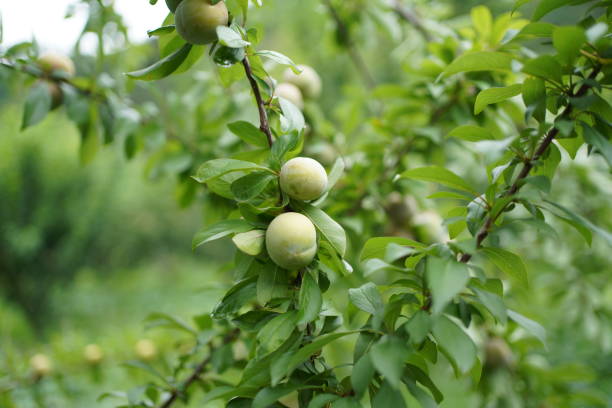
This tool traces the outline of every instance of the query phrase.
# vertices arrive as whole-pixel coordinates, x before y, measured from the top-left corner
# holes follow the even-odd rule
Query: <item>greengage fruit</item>
[[[298,87],[290,83],[279,83],[276,88],[274,92],[276,96],[281,97],[289,101],[293,104],[300,109],[304,109],[304,102],[302,94]]]
[[[301,73],[297,74],[291,69],[289,68],[285,71],[283,76],[285,81],[298,87],[301,91],[304,97],[309,98],[316,98],[320,95],[322,87],[321,78],[312,67],[304,65],[297,66],[302,70]]]
[[[176,9],[175,14],[175,20],[176,30],[183,39],[189,43],[201,45],[211,43],[217,39],[216,28],[219,26],[227,26],[229,19],[229,15],[228,10],[223,0],[213,6],[209,0],[182,0]]]
[[[282,167],[280,173],[280,184],[282,191],[294,199],[305,201],[313,200],[319,198],[326,190],[328,181],[326,172],[322,165],[314,159],[303,157],[296,157],[286,162]]]
[[[291,212],[278,215],[270,224],[266,232],[265,242],[268,253],[270,257],[275,263],[283,268],[290,270],[296,270],[306,266],[311,263],[315,256],[317,249],[316,230],[309,218],[299,213]]]
[[[51,53],[47,53],[42,55],[38,58],[37,62],[40,68],[47,74],[52,74],[59,71],[70,77],[74,76],[76,72],[75,66],[71,59],[63,55]]]

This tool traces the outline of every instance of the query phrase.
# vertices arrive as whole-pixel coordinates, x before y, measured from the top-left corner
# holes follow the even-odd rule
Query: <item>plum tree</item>
[[[312,67],[304,65],[297,66],[303,71],[297,75],[294,71],[290,69],[285,70],[284,75],[284,80],[298,87],[305,98],[316,98],[320,95],[322,87],[321,79],[317,72]]]
[[[180,4],[182,0],[166,0],[166,4],[169,10],[173,13],[175,13],[176,10],[179,4]]]
[[[270,257],[275,263],[283,268],[290,270],[297,270],[311,263],[315,256],[317,250],[316,231],[314,226],[310,219],[300,213],[288,212],[277,216],[270,224],[266,232],[265,242],[268,253]]]
[[[67,76],[67,77],[71,77],[75,75],[76,71],[74,64],[71,59],[63,55],[51,53],[47,53],[42,55],[38,58],[37,62],[40,68],[48,75],[60,72]]]
[[[275,95],[282,98],[286,99],[292,103],[299,108],[303,110],[304,104],[303,95],[298,87],[293,84],[289,83],[279,83],[275,89]]]
[[[282,166],[280,174],[280,184],[283,191],[292,198],[299,200],[306,201],[317,199],[324,193],[328,183],[326,171],[320,163],[313,159],[304,157],[297,157],[288,161]]]
[[[197,44],[201,45],[211,43],[217,39],[216,29],[218,26],[227,25],[229,20],[229,14],[225,3],[221,1],[214,5],[208,0],[182,0],[175,11],[175,21],[176,29],[180,36],[188,42],[192,44]]]

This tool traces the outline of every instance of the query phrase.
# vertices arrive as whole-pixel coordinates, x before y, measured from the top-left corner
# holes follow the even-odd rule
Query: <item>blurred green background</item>
[[[189,247],[193,234],[205,221],[207,207],[197,204],[182,209],[177,202],[176,180],[170,176],[151,177],[146,155],[128,161],[120,144],[105,146],[91,164],[80,165],[78,132],[60,109],[26,132],[19,131],[24,87],[9,73],[0,72],[0,408],[113,406],[112,400],[95,401],[102,392],[127,388],[147,382],[147,375],[121,365],[125,361],[143,359],[161,367],[168,366],[180,341],[172,333],[146,329],[145,317],[156,311],[187,318],[210,311],[233,279],[225,264],[235,251],[228,240],[195,252]],[[494,374],[488,384],[503,393],[506,388],[537,389],[539,393],[571,392],[590,406],[595,399],[599,406],[612,406],[612,289],[609,247],[597,237],[589,248],[575,231],[554,220],[560,239],[543,239],[534,228],[510,232],[533,277],[529,290],[516,291],[508,304],[541,322],[548,329],[548,351],[526,336],[510,339],[521,360],[529,363],[530,370]],[[346,55],[335,44],[329,16],[318,1],[276,0],[266,2],[266,12],[252,12],[251,18],[265,30],[263,49],[283,50],[296,61],[311,64],[322,74],[325,90],[320,102],[320,112],[332,118],[360,120],[347,99],[360,93],[359,80]],[[612,183],[602,159],[581,154],[575,163],[564,157],[559,182],[553,186],[553,198],[605,228],[612,230]],[[421,58],[425,45],[412,29],[398,47],[392,31],[376,36],[367,35],[373,28],[359,28],[354,31],[360,49],[379,83],[409,81],[406,67]],[[512,1],[420,1],[410,2],[436,30],[436,22],[454,27],[469,26],[469,11],[474,5],[487,4],[495,15],[510,10]],[[446,398],[443,407],[476,407],[484,404],[481,392],[469,389],[468,380],[452,380],[447,365],[440,364],[438,377]],[[157,55],[156,47],[139,45],[120,56],[118,70],[134,69]],[[39,353],[47,356],[52,366],[51,375],[38,382],[30,359]],[[192,86],[192,75],[186,74],[162,83],[162,87],[187,90]],[[97,344],[104,355],[100,361],[84,354],[88,344]],[[345,119],[340,126],[349,140],[356,125]],[[359,8],[366,0],[350,0],[344,12]],[[505,407],[520,407],[520,403],[508,398]],[[466,157],[464,173],[470,173],[470,163]]]

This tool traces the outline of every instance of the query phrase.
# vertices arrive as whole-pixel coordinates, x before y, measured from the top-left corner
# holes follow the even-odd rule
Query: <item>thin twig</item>
[[[2,66],[15,71],[24,73],[38,79],[47,79],[58,82],[61,82],[68,85],[78,92],[86,96],[97,98],[101,101],[106,101],[107,97],[103,94],[94,92],[91,88],[86,88],[78,85],[70,79],[46,73],[41,70],[35,70],[27,65],[16,63],[6,58],[0,58],[0,66]]]
[[[536,150],[530,158],[526,159],[520,172],[511,186],[500,198],[506,198],[514,196],[520,189],[524,185],[523,181],[529,174],[538,160],[544,155],[559,132],[558,128],[554,127],[549,130]],[[492,227],[498,218],[504,211],[511,202],[507,202],[496,214],[490,214],[476,236],[476,247],[479,248],[484,240],[488,237]],[[591,88],[591,84],[585,83],[580,88],[575,94],[569,94],[573,97],[580,97],[585,95],[587,91]],[[569,117],[573,110],[573,106],[569,104],[559,117],[564,118]],[[471,260],[473,254],[465,253],[460,258],[461,262],[466,263]],[[598,65],[591,73],[588,78],[592,80],[597,76],[601,69]]]
[[[393,10],[396,14],[409,23],[420,33],[427,42],[432,41],[433,37],[429,31],[425,27],[418,15],[404,6],[400,0],[394,0],[393,6]]]
[[[371,89],[375,87],[376,83],[365,61],[352,40],[348,28],[340,16],[330,0],[323,0],[336,24],[338,30],[339,30],[341,37],[345,39],[347,51],[352,61],[366,86]]]
[[[159,408],[168,408],[196,381],[200,378],[206,367],[211,362],[215,348],[211,345],[209,355],[195,367],[194,371],[191,374],[181,385],[173,390],[168,398]],[[228,344],[237,338],[240,330],[236,329],[225,335],[222,341],[222,345]]]
[[[242,62],[248,80],[252,89],[256,102],[258,109],[260,121],[260,130],[266,135],[269,147],[272,147],[273,143],[273,138],[271,130],[269,125],[268,118],[266,110],[265,103],[262,97],[261,92],[254,76],[248,57],[245,56]]]

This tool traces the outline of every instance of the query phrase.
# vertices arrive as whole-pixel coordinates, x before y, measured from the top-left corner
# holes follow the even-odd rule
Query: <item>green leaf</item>
[[[161,36],[173,33],[175,30],[175,25],[171,24],[173,25],[165,25],[153,30],[148,30],[147,33],[148,37],[157,36]]]
[[[563,72],[561,66],[555,58],[549,55],[543,55],[527,61],[522,68],[522,72],[546,80],[551,80],[559,84],[562,83],[562,78]]]
[[[357,308],[380,318],[382,318],[384,311],[384,304],[381,296],[374,283],[369,282],[358,288],[353,288],[349,289],[349,299]]]
[[[147,328],[158,327],[165,327],[187,332],[188,334],[196,335],[197,331],[181,318],[164,313],[155,312],[148,315],[145,320],[146,326]]]
[[[443,352],[450,360],[456,371],[464,374],[469,371],[476,362],[477,349],[471,338],[466,334],[464,330],[460,327],[452,320],[445,315],[440,315],[434,323],[432,332],[438,344]]]
[[[558,50],[559,58],[565,65],[572,65],[577,57],[580,55],[580,51],[583,45],[587,40],[586,34],[581,27],[573,26],[567,26],[563,27],[555,27],[552,38],[554,47]]]
[[[251,408],[266,408],[271,407],[274,402],[278,401],[278,399],[299,389],[318,388],[317,386],[309,386],[305,384],[299,383],[295,384],[287,383],[272,387],[267,387],[258,392],[255,398],[252,403]]]
[[[279,103],[283,114],[281,118],[281,128],[283,132],[288,133],[294,131],[300,132],[304,129],[305,125],[305,120],[301,110],[292,103],[286,99],[278,96]]]
[[[389,255],[388,246],[392,244],[421,249],[426,247],[426,245],[410,239],[401,237],[374,237],[367,240],[360,254],[360,263],[370,259],[381,259],[389,261],[393,261],[396,259],[389,259]]]
[[[482,247],[479,251],[484,254],[487,258],[501,270],[524,286],[528,286],[528,277],[526,268],[520,257],[510,252],[500,248],[486,247]]]
[[[257,388],[251,387],[243,387],[223,386],[219,386],[214,388],[206,394],[201,402],[204,407],[208,402],[210,402],[219,399],[231,399],[238,396],[245,397],[253,397],[258,392]]]
[[[255,171],[233,181],[230,188],[231,188],[232,193],[238,202],[244,202],[249,201],[258,196],[266,188],[269,183],[277,178],[277,176],[268,172],[259,171]]]
[[[243,121],[236,121],[227,125],[230,131],[244,141],[250,144],[255,146],[264,148],[268,147],[268,143],[265,134],[258,128],[254,125],[249,122]]]
[[[299,206],[304,213],[313,223],[325,238],[333,247],[342,258],[345,254],[347,244],[346,239],[346,234],[343,228],[323,211],[322,210],[307,203],[300,203]]]
[[[355,392],[357,397],[361,397],[367,389],[375,373],[375,369],[371,359],[370,354],[364,354],[355,364],[351,373],[351,384]]]
[[[125,366],[139,369],[148,373],[160,379],[165,383],[168,384],[168,381],[166,377],[154,368],[148,364],[144,362],[136,360],[131,360],[122,364]]]
[[[266,264],[266,265],[260,272],[257,281],[257,299],[260,304],[263,305],[267,304],[270,300],[274,298],[279,289],[283,289],[283,284],[286,288],[286,280],[283,281],[284,274],[281,268],[275,265]]]
[[[204,244],[224,237],[234,233],[239,233],[248,231],[253,228],[251,224],[245,220],[241,219],[230,219],[221,221],[203,229],[194,236],[192,243],[192,248],[194,249]]]
[[[492,133],[488,130],[479,126],[469,125],[464,125],[457,127],[450,132],[449,131],[448,137],[451,137],[471,142],[476,142],[484,140],[494,140],[496,139]]]
[[[312,276],[310,271],[306,271],[304,274],[299,294],[298,319],[298,324],[303,324],[313,322],[319,315],[322,304],[322,295],[318,284],[317,284]]]
[[[290,374],[295,368],[305,361],[312,355],[318,352],[326,345],[336,340],[345,336],[358,333],[355,331],[334,333],[321,336],[296,351],[291,351],[291,359],[282,366],[277,374],[278,378],[280,378],[286,374]]]
[[[537,21],[549,13],[556,9],[566,5],[570,5],[570,0],[541,0],[535,10],[532,16],[532,21]]]
[[[427,167],[422,167],[408,170],[400,174],[400,178],[406,178],[434,182],[448,187],[467,192],[475,196],[479,195],[469,184],[456,174],[444,168],[433,166],[429,166]]]
[[[275,350],[279,347],[289,338],[296,327],[297,313],[294,311],[290,311],[279,315],[275,317],[266,324],[257,335],[257,339],[260,346],[265,352],[271,352]]]
[[[582,125],[583,133],[583,137],[586,143],[587,143],[597,150],[604,158],[608,164],[608,165],[612,167],[612,144],[602,135],[595,129],[585,124]]]
[[[505,325],[507,321],[507,310],[502,298],[496,294],[486,290],[475,287],[471,287],[471,289],[476,295],[478,299],[491,313],[501,324]]]
[[[319,394],[314,397],[310,402],[307,407],[308,408],[323,408],[327,406],[327,404],[328,404],[342,397],[339,396],[334,394]]]
[[[257,55],[268,58],[282,65],[290,66],[293,71],[298,74],[302,71],[290,58],[278,52],[270,50],[260,50],[254,54]]]
[[[372,408],[405,408],[406,406],[403,395],[396,385],[394,388],[388,381],[385,381],[378,391],[374,396],[372,403]]]
[[[393,388],[397,389],[400,384],[406,360],[410,351],[403,341],[398,338],[385,336],[379,342],[372,347],[370,353],[372,362],[377,371],[388,381]]]
[[[147,81],[158,80],[166,77],[176,71],[187,58],[193,47],[191,44],[185,44],[179,49],[159,61],[148,67],[137,71],[130,72],[126,74],[130,78]]]
[[[212,314],[214,318],[224,318],[229,314],[236,312],[245,304],[253,299],[256,294],[256,281],[257,277],[253,276],[242,280],[237,283],[227,292],[219,303],[214,307]]]
[[[417,381],[430,390],[436,402],[440,403],[444,398],[444,396],[425,371],[415,365],[407,364],[406,371],[409,377]],[[404,377],[404,382],[406,382],[405,379],[407,377]]]
[[[610,245],[612,245],[612,233],[595,225],[587,219],[571,211],[565,207],[557,203],[545,199],[544,201],[562,211],[569,219],[564,218],[553,212],[552,213],[565,221],[570,223],[581,232],[589,244],[591,244],[590,233],[588,235],[583,232],[579,229],[585,229],[596,233]]]
[[[473,25],[477,32],[479,36],[483,38],[487,38],[491,35],[493,23],[493,19],[490,10],[485,6],[477,6],[471,9],[471,17]]]
[[[51,85],[43,81],[39,81],[32,86],[29,91],[25,102],[22,121],[21,130],[23,130],[38,123],[44,119],[50,110],[52,105],[52,98],[49,87]]]
[[[544,80],[537,78],[530,78],[525,79],[522,90],[522,98],[530,113],[540,122],[543,122],[545,118],[546,106],[546,88]]]
[[[443,72],[441,76],[448,76],[463,72],[484,71],[510,71],[513,58],[513,56],[509,54],[498,52],[492,52],[484,51],[482,52],[475,52],[463,55],[454,60]]]
[[[441,313],[448,303],[459,293],[463,290],[469,279],[469,271],[466,265],[450,259],[445,259],[434,257],[429,257],[427,263],[427,283],[432,293],[433,302],[432,313],[436,314]]]
[[[232,48],[241,48],[250,45],[250,42],[243,40],[241,36],[238,32],[231,28],[226,26],[217,26],[216,31],[220,44]]]
[[[415,344],[419,344],[423,342],[427,336],[431,328],[432,322],[431,316],[426,311],[422,310],[418,310],[412,317],[403,327],[410,336],[411,341]]]
[[[265,230],[254,230],[250,231],[236,234],[232,239],[237,248],[248,255],[255,256],[259,255],[263,249],[265,238]]]
[[[514,321],[530,333],[540,340],[540,341],[546,348],[546,330],[538,323],[512,310],[508,310],[507,313],[509,318]]]
[[[479,114],[487,105],[498,103],[520,94],[522,89],[522,84],[515,84],[507,87],[495,87],[486,89],[482,91],[477,95],[474,108],[474,114]]]
[[[328,175],[328,183],[325,191],[329,191],[332,189],[342,176],[344,172],[345,166],[344,160],[339,156],[335,161]]]
[[[277,174],[271,170],[255,163],[239,160],[222,158],[224,159],[218,159],[210,160],[202,164],[198,169],[196,175],[192,177],[202,184],[231,172],[246,171],[254,171],[256,170],[267,171],[273,174]]]

